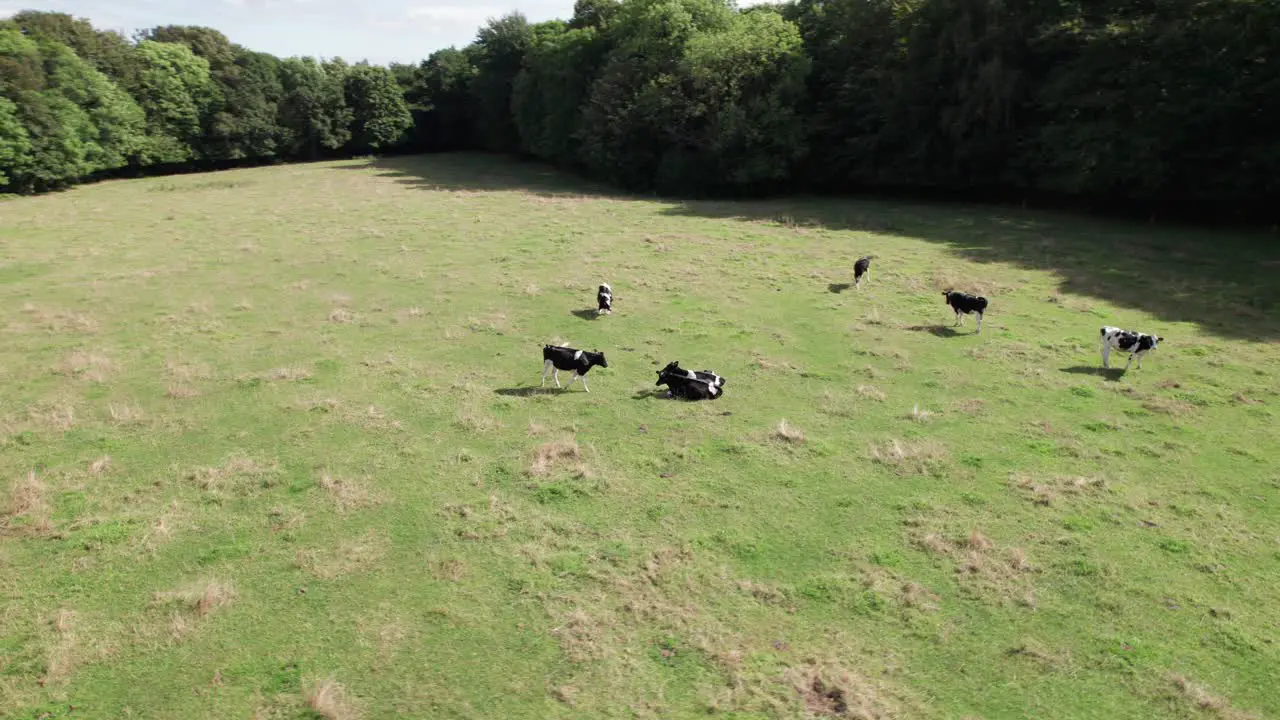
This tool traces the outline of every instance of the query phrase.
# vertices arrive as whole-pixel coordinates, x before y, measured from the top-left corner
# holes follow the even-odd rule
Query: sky
[[[63,12],[90,20],[96,28],[121,30],[130,36],[134,30],[162,25],[202,25],[220,30],[237,44],[281,57],[308,55],[318,57],[341,57],[353,62],[364,59],[376,64],[420,62],[435,50],[450,46],[462,46],[474,40],[477,29],[489,19],[517,9],[533,22],[557,18],[567,19],[572,14],[573,0],[0,0],[0,19],[22,10]]]

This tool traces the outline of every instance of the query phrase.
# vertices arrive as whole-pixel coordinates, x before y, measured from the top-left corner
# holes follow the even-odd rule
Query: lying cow
[[[573,374],[571,379],[570,386],[580,378],[586,391],[590,392],[585,377],[587,373],[593,366],[608,367],[604,354],[598,351],[591,352],[560,346],[545,345],[543,351],[544,365],[541,386],[545,386],[546,375],[549,371],[553,373],[553,378],[557,388],[561,387],[558,377],[558,370],[572,370]]]
[[[984,297],[977,296],[957,291],[945,291],[941,293],[946,297],[946,304],[954,310],[956,317],[957,325],[963,325],[963,316],[969,314],[977,314],[977,333],[980,333],[983,315],[988,306],[988,300]]]
[[[726,379],[710,370],[693,371],[687,370],[679,367],[678,361],[672,361],[662,371],[658,371],[660,376],[664,371],[674,376],[681,376],[691,379],[699,380],[713,384],[718,387],[723,387]]]
[[[688,371],[673,372],[667,369],[658,370],[657,387],[666,384],[669,388],[668,397],[678,397],[688,400],[718,399],[723,394],[720,386],[710,381],[697,378],[691,378],[683,373]]]
[[[597,296],[597,301],[598,305],[597,314],[611,314],[612,308],[613,297],[610,285],[606,284],[599,285]]]
[[[1100,332],[1102,362],[1104,368],[1109,368],[1109,356],[1112,349],[1129,353],[1125,368],[1126,372],[1132,362],[1136,358],[1138,362],[1136,367],[1141,368],[1142,358],[1145,354],[1156,350],[1158,343],[1164,341],[1162,337],[1126,330],[1110,326],[1103,326]]]

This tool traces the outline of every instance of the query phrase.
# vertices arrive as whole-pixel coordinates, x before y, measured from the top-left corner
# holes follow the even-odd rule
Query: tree
[[[94,29],[88,20],[61,13],[33,11],[23,11],[14,16],[11,21],[32,38],[47,38],[68,46],[77,56],[86,61],[126,91],[132,92],[136,87],[140,64],[129,41],[121,33]]]
[[[592,26],[541,36],[525,56],[524,67],[513,82],[511,103],[513,116],[523,151],[542,159],[568,167],[579,167],[578,138],[581,127],[583,106],[591,86],[609,49],[608,38]]]
[[[4,190],[28,171],[32,158],[32,150],[29,136],[21,121],[17,105],[5,97],[0,97],[0,190]]]
[[[514,81],[522,66],[525,54],[533,42],[533,29],[522,14],[515,12],[490,22],[479,31],[475,45],[475,60],[476,74],[469,85],[474,106],[477,137],[482,148],[495,152],[519,152],[520,141],[511,110],[512,89]]]
[[[148,164],[185,162],[199,157],[199,149],[203,144],[201,119],[214,101],[215,91],[206,60],[195,55],[186,45],[142,40],[136,49],[144,65],[139,78],[138,102],[146,113],[147,143],[143,153],[143,161]]]
[[[211,28],[196,26],[160,26],[145,32],[141,36],[148,40],[186,45],[196,56],[207,61],[214,90],[201,118],[202,134],[198,147],[202,156],[220,159],[233,159],[270,157],[276,154],[280,131],[276,123],[277,107],[282,91],[277,73],[278,61],[272,56],[247,50],[232,43],[223,33]]]
[[[350,140],[351,110],[346,103],[342,76],[336,76],[311,58],[294,59],[282,61],[280,68],[282,95],[278,108],[277,123],[281,130],[281,143],[287,155],[318,159],[322,150],[332,151],[342,148]]]
[[[436,51],[423,64],[422,80],[427,107],[422,114],[418,134],[425,150],[436,151],[447,151],[473,149],[478,146],[474,129],[475,108],[472,101],[471,85],[478,71],[474,63],[475,47],[469,46],[464,49],[448,48]]]
[[[353,113],[351,149],[358,151],[371,151],[391,147],[397,144],[412,125],[412,118],[399,86],[388,68],[367,65],[357,65],[348,70],[345,80],[345,98]]]

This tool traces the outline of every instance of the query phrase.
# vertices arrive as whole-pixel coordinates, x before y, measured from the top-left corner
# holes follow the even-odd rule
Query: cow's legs
[[[1104,341],[1101,350],[1103,369],[1109,369],[1109,356],[1111,349],[1110,345]]]
[[[963,326],[963,313],[957,309],[956,314],[956,325]]]
[[[1128,357],[1126,363],[1125,370],[1127,371],[1129,368],[1134,358],[1134,354],[1132,352]]]
[[[558,367],[553,370],[553,377],[555,384],[557,388],[562,388],[561,384],[558,378]]]
[[[977,333],[980,333],[983,315],[980,311],[977,315]]]
[[[551,360],[545,360],[544,363],[544,369],[542,373],[540,387],[544,387],[546,378],[548,373],[552,369],[552,364]]]
[[[579,378],[580,378],[586,392],[590,392],[585,375],[580,375]]]

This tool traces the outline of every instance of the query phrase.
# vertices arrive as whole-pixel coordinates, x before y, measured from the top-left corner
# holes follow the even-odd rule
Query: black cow
[[[571,378],[570,386],[581,377],[585,391],[590,392],[585,378],[586,374],[593,366],[608,367],[604,354],[598,351],[591,352],[560,346],[544,345],[543,353],[544,363],[541,386],[545,386],[545,381],[548,371],[552,372],[557,388],[561,387],[558,377],[558,370],[572,370],[573,374]]]
[[[596,314],[611,314],[612,308],[613,297],[610,285],[606,283],[599,286],[597,296],[598,309]]]
[[[1158,343],[1164,341],[1162,337],[1122,329],[1110,326],[1103,326],[1100,332],[1100,337],[1103,368],[1109,368],[1109,356],[1112,349],[1130,353],[1125,368],[1126,372],[1132,362],[1136,358],[1138,362],[1137,368],[1141,368],[1142,359],[1145,354],[1156,350]]]
[[[688,377],[682,373],[674,373],[665,369],[658,371],[658,378],[656,385],[666,384],[669,388],[668,397],[678,397],[688,400],[718,399],[723,393],[719,386],[709,381]]]
[[[860,258],[856,261],[854,266],[855,278],[855,287],[859,286],[864,276],[869,277],[869,269],[870,261],[876,256],[869,255]]]
[[[977,317],[977,332],[980,334],[983,315],[988,306],[988,300],[984,297],[977,296],[957,291],[943,291],[947,303],[955,312],[957,325],[963,325],[963,316],[967,314],[976,313]]]
[[[678,361],[672,361],[662,371],[658,371],[660,376],[665,372],[675,376],[682,376],[690,379],[699,380],[710,383],[718,387],[723,387],[726,379],[710,370],[693,371],[687,370],[679,367]]]

